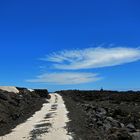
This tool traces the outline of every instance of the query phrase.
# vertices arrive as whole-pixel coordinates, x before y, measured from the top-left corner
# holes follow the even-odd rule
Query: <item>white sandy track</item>
[[[67,116],[68,111],[67,110],[64,104],[64,102],[61,96],[57,94],[51,94],[51,98],[49,101],[49,103],[45,103],[40,111],[38,111],[30,118],[24,123],[23,123],[19,125],[14,129],[13,128],[12,132],[2,137],[0,137],[0,140],[72,140],[72,137],[67,133],[66,124],[69,120]],[[44,130],[44,128],[49,132],[42,133],[42,130]],[[36,133],[39,129],[40,134]],[[49,126],[43,124],[45,124],[52,124]],[[39,126],[40,124],[40,127],[36,127],[37,125]]]

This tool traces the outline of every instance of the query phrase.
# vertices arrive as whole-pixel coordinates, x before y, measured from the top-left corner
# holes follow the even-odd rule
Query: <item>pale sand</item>
[[[42,140],[72,140],[72,136],[71,138],[70,134],[68,135],[67,131],[65,127],[66,127],[66,123],[70,121],[69,120],[67,116],[68,112],[66,108],[63,100],[61,96],[57,94],[56,93],[58,99],[57,103],[54,104],[59,106],[57,106],[57,110],[55,112],[56,115],[53,117],[49,119],[49,121],[52,125],[53,126],[49,129],[49,133],[47,133],[43,135],[41,137],[37,137],[40,138]],[[54,110],[50,111],[50,112],[54,112],[52,111]]]
[[[32,89],[31,89],[27,89],[31,92],[35,91]]]
[[[19,93],[19,91],[16,87],[12,86],[0,86],[0,89],[6,91],[10,92]]]
[[[50,98],[49,103],[45,103],[40,111],[38,111],[33,115],[34,116],[30,118],[24,123],[19,125],[14,129],[13,129],[11,133],[6,135],[2,137],[0,137],[0,140],[30,140],[31,138],[31,131],[36,129],[35,126],[35,125],[39,124],[43,124],[41,123],[45,121],[48,123],[51,123],[52,126],[49,128],[48,129],[49,132],[48,132],[36,137],[36,139],[41,140],[72,140],[72,137],[67,134],[66,125],[66,124],[69,120],[67,116],[67,112],[68,113],[64,104],[64,102],[61,96],[57,94],[52,94],[51,96],[51,100]],[[49,113],[53,113],[53,115],[51,117],[46,119],[44,117]],[[57,109],[51,109],[52,105],[57,105]]]

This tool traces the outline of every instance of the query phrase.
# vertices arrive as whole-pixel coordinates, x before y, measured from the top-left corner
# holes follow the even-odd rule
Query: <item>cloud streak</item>
[[[140,48],[136,48],[118,47],[106,48],[100,47],[96,47],[98,48],[89,48],[78,50],[67,50],[54,53],[50,55],[48,55],[44,58],[41,60],[53,62],[52,63],[54,64],[52,64],[55,69],[71,70],[86,69],[97,68],[113,66],[119,65],[136,61],[140,59]]]
[[[102,79],[98,74],[89,72],[79,72],[79,70],[99,68],[112,66],[121,65],[127,63],[134,62],[140,60],[140,48],[117,47],[103,48],[105,47],[103,47],[98,47],[94,48],[88,48],[82,49],[66,50],[62,51],[53,53],[41,59],[42,60],[47,62],[51,62],[52,63],[47,63],[51,66],[51,69],[56,72],[45,73],[41,75],[40,75],[33,79],[27,80],[28,82],[41,83],[56,85],[71,85],[87,83],[95,82],[101,79]]]
[[[37,78],[29,80],[27,80],[28,82],[41,83],[57,84],[58,85],[67,85],[80,84],[85,83],[94,82],[101,79],[98,75],[99,74],[89,73],[85,73],[81,72],[83,73],[75,72],[57,72],[53,73],[47,73],[37,76]]]

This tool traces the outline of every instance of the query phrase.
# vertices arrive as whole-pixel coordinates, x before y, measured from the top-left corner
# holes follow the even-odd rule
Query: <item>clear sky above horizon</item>
[[[73,0],[69,1],[63,0],[19,0],[7,0],[3,1],[0,1],[0,53],[0,85],[11,85],[35,88],[47,88],[51,91],[63,89],[99,89],[102,87],[106,89],[121,90],[129,90],[131,89],[136,90],[140,89],[140,11],[140,1],[136,0]]]

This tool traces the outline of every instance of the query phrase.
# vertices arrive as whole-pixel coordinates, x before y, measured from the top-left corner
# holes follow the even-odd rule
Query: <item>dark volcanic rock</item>
[[[106,140],[132,140],[132,138],[130,134],[124,129],[112,128],[108,131],[106,138]]]
[[[35,91],[35,95],[36,94],[40,96],[40,97],[49,98],[50,98],[48,91],[49,90],[43,89],[35,89],[34,93]]]
[[[47,101],[46,100],[45,98],[49,96],[48,91],[46,90],[36,90],[32,92],[25,88],[17,88],[19,91],[19,93],[8,92],[6,91],[0,90],[0,129],[0,135],[5,135],[5,134],[10,132],[11,128],[12,129],[18,124],[24,121],[35,113],[35,111],[39,110],[42,106],[43,103]]]
[[[85,91],[73,90],[69,90],[67,91],[57,91],[59,92],[56,92],[61,94],[66,104],[66,106],[69,111],[69,116],[71,121],[68,124],[69,131],[73,134],[75,140],[138,140],[140,132],[139,133],[140,125],[140,121],[139,117],[140,113],[140,92],[126,91],[128,92],[108,91]]]

